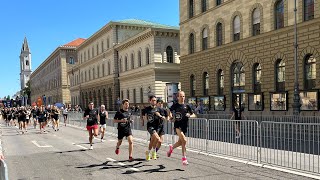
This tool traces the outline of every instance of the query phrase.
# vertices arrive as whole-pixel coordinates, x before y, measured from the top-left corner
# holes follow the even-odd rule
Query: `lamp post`
[[[295,71],[295,78],[294,87],[294,91],[293,106],[292,104],[293,110],[293,115],[295,116],[299,116],[300,112],[300,106],[301,108],[300,99],[299,90],[298,73],[298,67],[297,56],[298,50],[297,33],[297,0],[295,0],[294,3],[295,3],[294,13],[295,20],[294,23],[294,46],[295,50],[294,53]]]

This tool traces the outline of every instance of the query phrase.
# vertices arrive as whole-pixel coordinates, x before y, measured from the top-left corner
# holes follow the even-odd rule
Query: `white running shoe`
[[[89,150],[93,150],[93,146],[91,145],[89,149]]]

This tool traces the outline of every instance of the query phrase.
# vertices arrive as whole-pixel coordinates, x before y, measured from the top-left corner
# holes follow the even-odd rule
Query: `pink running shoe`
[[[169,145],[169,151],[167,152],[167,156],[170,157],[173,151],[173,146],[171,145]]]
[[[182,160],[182,164],[184,165],[188,165],[189,164],[186,157],[183,157]]]

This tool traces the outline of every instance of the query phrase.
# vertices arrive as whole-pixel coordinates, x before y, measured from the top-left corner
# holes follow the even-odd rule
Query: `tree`
[[[10,100],[10,95],[8,95],[6,99],[9,100]]]
[[[31,98],[31,91],[30,82],[29,80],[26,84],[25,88],[23,89],[22,90],[22,95],[24,96],[28,96],[28,100],[27,104],[31,104],[29,102]]]

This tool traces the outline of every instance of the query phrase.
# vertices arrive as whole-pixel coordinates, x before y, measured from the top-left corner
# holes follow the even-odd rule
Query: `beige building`
[[[31,92],[31,102],[38,102],[38,98],[41,98],[43,100],[43,104],[53,104],[57,102],[67,104],[71,102],[70,95],[70,83],[67,77],[67,71],[78,61],[75,49],[86,39],[79,38],[71,42],[57,48],[30,76]]]
[[[180,22],[181,66],[180,77],[182,90],[186,92],[189,102],[202,100],[205,104],[209,104],[210,111],[220,111],[229,112],[232,108],[232,101],[242,105],[249,114],[291,114],[292,110],[295,70],[294,72],[294,0],[198,0],[180,0]],[[318,112],[319,106],[318,90],[320,86],[320,63],[320,2],[315,0],[297,0],[298,44],[298,70],[302,114],[313,114]]]
[[[166,100],[166,83],[179,83],[179,53],[179,28],[159,24],[135,19],[130,19],[119,21],[111,21],[95,33],[76,49],[79,61],[76,66],[69,70],[68,74],[71,84],[70,90],[71,92],[71,103],[86,106],[90,100],[97,105],[105,104],[107,109],[110,110],[117,108],[117,98],[123,99],[126,98],[130,99],[131,105],[140,105],[148,103],[148,95],[153,94]]]

